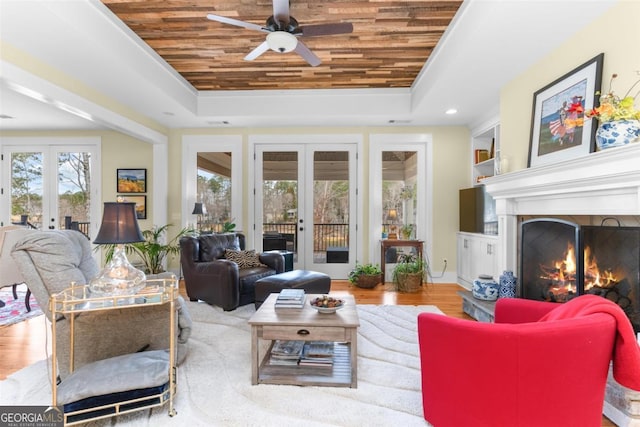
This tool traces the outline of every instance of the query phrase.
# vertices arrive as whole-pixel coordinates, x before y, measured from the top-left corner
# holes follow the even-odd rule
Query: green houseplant
[[[223,233],[227,233],[234,232],[236,225],[233,221],[235,220],[233,218],[229,220],[224,222],[222,227],[222,231]]]
[[[164,272],[164,262],[168,255],[175,255],[180,253],[179,239],[183,236],[193,232],[191,228],[183,228],[171,239],[165,242],[163,238],[171,224],[167,224],[163,226],[155,226],[151,229],[141,231],[146,241],[141,242],[126,244],[125,249],[127,255],[134,254],[138,256],[144,265],[144,272],[147,274],[156,274]],[[106,257],[106,261],[109,263],[116,245],[103,245],[107,248]]]
[[[400,229],[400,231],[401,235],[404,240],[410,240],[414,230],[414,225],[412,224],[404,224]]]
[[[357,261],[355,268],[349,273],[348,278],[349,282],[357,287],[369,289],[374,287],[382,281],[381,275],[382,273],[380,266],[377,264],[359,264]]]
[[[396,286],[396,289],[401,292],[414,292],[420,289],[424,278],[424,274],[426,270],[426,263],[422,258],[418,258],[415,254],[404,254],[399,257],[399,261],[393,272],[393,281]]]

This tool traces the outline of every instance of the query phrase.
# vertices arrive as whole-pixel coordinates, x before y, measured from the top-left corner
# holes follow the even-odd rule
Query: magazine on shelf
[[[282,357],[297,358],[301,356],[304,346],[304,341],[298,340],[276,340],[271,350],[271,355],[274,355]]]
[[[297,365],[304,349],[304,341],[294,340],[275,340],[271,350],[269,364],[272,365]]]
[[[320,358],[324,359],[333,357],[334,343],[327,341],[309,341],[304,344],[303,353],[303,357],[308,358]]]
[[[299,365],[304,366],[325,367],[329,367],[333,366],[334,343],[325,341],[312,341],[304,343],[302,355],[300,359]]]

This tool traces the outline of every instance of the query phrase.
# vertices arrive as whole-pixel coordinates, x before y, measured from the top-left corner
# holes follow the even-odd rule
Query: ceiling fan
[[[295,18],[290,16],[289,5],[289,0],[273,0],[273,15],[268,18],[264,26],[212,14],[208,14],[206,18],[210,20],[268,33],[265,41],[243,58],[248,61],[252,61],[270,49],[276,52],[283,53],[294,51],[304,59],[312,66],[318,66],[321,62],[320,58],[305,46],[297,37],[305,37],[351,33],[353,29],[352,23],[340,23],[300,26]]]

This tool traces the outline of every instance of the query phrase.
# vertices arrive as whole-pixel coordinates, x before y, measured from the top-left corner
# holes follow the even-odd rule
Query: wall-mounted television
[[[473,187],[459,190],[459,231],[488,234],[498,234],[497,219],[495,200],[486,191],[483,185]]]

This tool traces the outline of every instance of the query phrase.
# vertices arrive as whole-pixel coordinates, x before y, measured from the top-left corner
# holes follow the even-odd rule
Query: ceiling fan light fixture
[[[293,35],[287,32],[283,31],[275,31],[268,34],[266,38],[269,48],[274,51],[281,53],[285,53],[293,51],[296,47],[298,43],[297,38]]]

